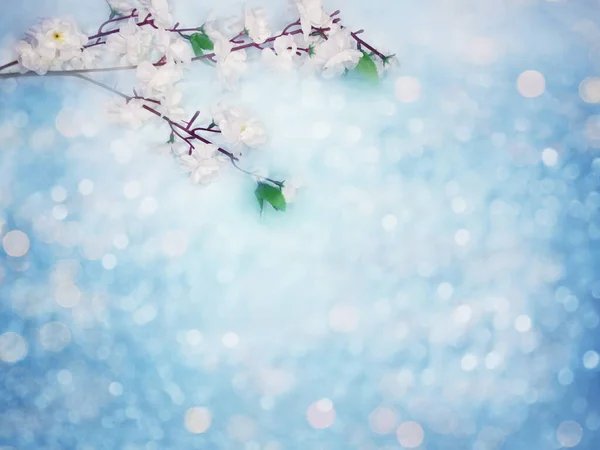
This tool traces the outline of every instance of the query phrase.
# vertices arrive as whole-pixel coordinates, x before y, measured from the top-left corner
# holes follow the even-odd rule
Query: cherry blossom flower
[[[83,50],[76,56],[69,60],[68,63],[69,68],[76,70],[86,69],[93,68],[97,66],[97,62],[101,59],[103,49],[96,47],[91,47]]]
[[[210,144],[202,144],[196,144],[191,155],[185,154],[180,157],[181,164],[184,171],[190,174],[190,179],[196,184],[207,184],[215,179],[221,167],[221,162],[217,155],[217,146]]]
[[[107,0],[108,3],[111,9],[112,10],[120,14],[127,15],[131,13],[136,7],[135,3],[130,0]]]
[[[16,45],[16,50],[18,57],[18,61],[22,72],[25,72],[29,70],[35,72],[39,75],[44,75],[49,69],[53,61],[54,52],[46,56],[35,49],[31,43],[25,41],[21,41]]]
[[[109,35],[106,41],[106,47],[107,51],[120,57],[122,63],[127,64],[136,65],[146,59],[152,42],[153,37],[152,33],[145,29],[138,27],[134,19],[131,19],[121,27],[119,33]]]
[[[71,19],[47,19],[42,21],[40,25],[33,27],[28,34],[36,40],[39,46],[57,50],[57,58],[63,60],[70,59],[69,54],[71,52],[81,50],[83,46],[88,42],[87,36],[80,31],[76,23]]]
[[[211,30],[207,32],[214,44],[214,51],[217,61],[216,71],[219,79],[226,88],[232,88],[235,83],[246,69],[246,54],[245,50],[240,50],[232,53],[233,44],[221,33],[217,31]]]
[[[321,0],[296,0],[296,6],[300,15],[301,26],[305,40],[308,41],[312,25],[313,26],[319,28],[325,28],[330,26],[331,22],[331,18],[323,9]]]
[[[162,55],[166,56],[167,60],[180,63],[190,63],[193,56],[193,51],[189,43],[182,39],[177,37],[177,35],[163,29],[154,30],[153,43],[154,48]]]
[[[173,120],[179,120],[185,118],[185,112],[180,104],[183,98],[183,93],[174,89],[169,89],[160,99],[161,103],[160,108],[162,114],[167,116]]]
[[[168,0],[139,0],[141,12],[146,12],[152,15],[155,25],[163,28],[167,28],[171,27],[173,23],[173,19],[169,7]]]
[[[284,71],[288,71],[292,69],[294,65],[293,58],[297,50],[297,45],[293,37],[289,35],[285,35],[278,38],[274,41],[274,50],[270,49],[266,49],[262,51],[261,56],[262,60],[268,65]]]
[[[357,65],[363,53],[354,47],[354,42],[348,30],[333,26],[327,40],[323,41],[315,47],[315,55],[311,60],[313,65],[322,72],[323,78],[331,78],[342,75],[346,69],[351,70]]]
[[[244,15],[245,17],[245,22],[244,26],[249,36],[255,43],[260,44],[264,42],[272,35],[268,25],[266,10],[260,9],[251,9],[245,11]]]
[[[215,10],[210,10],[204,24],[206,33],[210,36],[211,33],[217,32],[227,36],[232,37],[245,27],[245,18],[238,15],[234,15],[225,17],[217,17]]]
[[[176,64],[169,62],[162,66],[157,67],[148,61],[143,61],[138,65],[136,75],[142,86],[144,94],[149,97],[155,97],[158,95],[165,95],[172,87],[175,83],[181,79],[181,70]]]
[[[64,62],[80,56],[83,46],[88,40],[87,36],[80,32],[76,24],[70,19],[48,19],[43,21],[38,25],[29,30],[27,39],[19,42],[16,48],[20,65],[22,71],[30,70],[42,75],[51,69],[60,70]]]
[[[213,120],[219,127],[225,140],[230,143],[233,148],[238,149],[243,145],[253,148],[260,146],[266,142],[266,132],[263,124],[257,120],[249,116],[241,109],[219,105],[213,114]]]
[[[147,121],[153,117],[150,112],[143,108],[144,101],[139,99],[134,99],[126,101],[119,99],[109,104],[108,111],[108,119],[112,122],[121,124],[125,124],[135,129],[139,128]]]
[[[166,144],[169,145],[169,150],[173,155],[178,156],[180,157],[188,154],[189,152],[189,147],[187,143],[180,141],[178,141],[171,144]]]

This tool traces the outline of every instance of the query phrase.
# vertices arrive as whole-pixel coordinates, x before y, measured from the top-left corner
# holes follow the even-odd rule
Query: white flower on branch
[[[334,25],[327,39],[323,41],[315,47],[315,55],[311,60],[314,66],[321,71],[324,78],[332,78],[342,75],[346,69],[351,70],[355,68],[363,54],[354,47],[354,41],[351,36],[349,31]]]
[[[120,57],[122,63],[126,64],[137,65],[147,58],[153,38],[152,33],[145,29],[138,27],[134,19],[130,19],[126,24],[121,27],[119,33],[109,35],[106,41],[106,47],[107,51]]]
[[[41,75],[45,74],[49,69],[60,70],[63,63],[79,56],[88,39],[78,28],[76,24],[70,19],[48,19],[43,21],[38,25],[29,30],[27,40],[18,42],[16,49],[22,70],[31,70]]]
[[[214,10],[210,10],[205,21],[204,29],[209,36],[213,33],[216,32],[220,33],[226,36],[233,36],[239,33],[240,30],[244,28],[245,24],[244,16],[240,15],[235,15],[224,17],[218,17]]]
[[[75,70],[88,69],[96,67],[98,61],[102,55],[102,49],[99,47],[91,47],[83,50],[76,56],[69,60],[68,63],[69,68]]]
[[[175,83],[181,79],[181,70],[176,64],[169,62],[161,66],[155,66],[148,61],[144,61],[138,65],[136,75],[142,86],[143,91],[146,96],[153,98],[159,96],[164,96],[172,87]]]
[[[192,181],[196,184],[207,184],[213,181],[216,177],[221,167],[221,162],[218,156],[217,146],[210,144],[199,143],[195,145],[191,155],[185,154],[180,157],[181,165],[185,172],[189,173]]]
[[[235,149],[239,149],[243,144],[251,148],[255,148],[266,143],[266,131],[264,125],[257,120],[251,117],[241,109],[219,105],[213,115],[213,120],[218,126],[221,131],[224,138]]]
[[[266,49],[262,51],[261,56],[262,60],[268,65],[284,71],[290,71],[294,65],[293,58],[297,50],[297,45],[293,37],[289,35],[285,35],[278,38],[274,41],[274,50],[270,49]]]
[[[185,118],[185,112],[180,104],[183,98],[182,92],[174,89],[169,89],[163,96],[158,99],[161,101],[160,108],[160,112],[164,115],[168,117],[173,120],[179,120]]]
[[[190,63],[193,56],[193,51],[189,43],[182,39],[178,38],[176,34],[163,29],[154,30],[154,35],[153,46],[161,55],[166,57],[167,61],[171,61],[181,63]]]
[[[140,99],[132,99],[128,101],[122,99],[118,99],[110,103],[108,109],[108,118],[112,123],[124,124],[132,128],[137,129],[154,116],[152,114],[144,108],[144,101]]]
[[[108,3],[111,9],[116,12],[123,15],[127,15],[131,13],[136,7],[135,3],[131,0],[107,0]]]
[[[330,26],[332,21],[330,17],[323,9],[321,0],[296,0],[296,6],[300,15],[301,26],[305,40],[308,41],[312,26],[319,28],[325,28]]]
[[[18,61],[23,72],[28,70],[33,71],[40,75],[46,74],[53,62],[54,51],[47,55],[38,51],[29,42],[21,41],[16,45],[16,50],[18,57]]]
[[[168,0],[139,0],[140,5],[142,14],[139,16],[143,16],[143,13],[147,13],[151,14],[155,24],[156,25],[163,28],[169,28],[173,25],[173,20],[168,2]]]
[[[245,19],[245,23],[244,26],[249,36],[255,43],[260,44],[264,42],[272,35],[268,24],[266,11],[262,9],[251,9],[245,11],[244,15]]]
[[[176,156],[180,157],[188,154],[189,152],[189,147],[186,143],[181,141],[177,141],[172,144],[168,144],[170,153]]]
[[[45,19],[40,25],[33,28],[29,33],[37,42],[39,46],[50,48],[57,50],[57,58],[64,61],[71,58],[69,53],[79,51],[88,41],[87,36],[80,31],[76,23],[70,19]]]
[[[207,32],[214,44],[214,52],[217,60],[217,64],[216,68],[218,77],[224,86],[228,88],[232,88],[246,68],[246,54],[245,50],[241,50],[232,52],[233,45],[222,33],[212,30]]]

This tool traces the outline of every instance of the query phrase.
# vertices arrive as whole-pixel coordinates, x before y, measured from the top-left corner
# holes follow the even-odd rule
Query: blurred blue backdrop
[[[244,156],[244,166],[302,184],[296,200],[284,215],[269,210],[261,219],[253,197],[253,180],[228,167],[218,182],[204,189],[191,185],[162,147],[169,131],[155,124],[136,132],[107,124],[104,115],[108,95],[80,80],[55,77],[0,80],[0,430],[0,449],[154,450],[179,449],[464,449],[599,448],[600,416],[598,404],[598,241],[600,237],[600,5],[597,1],[471,0],[404,2],[326,1],[327,10],[340,9],[345,26],[365,30],[365,39],[397,55],[400,63],[376,89],[348,80],[323,81],[304,74],[282,77],[254,65],[236,90],[223,95],[209,66],[190,67],[183,84],[188,112],[199,109],[210,122],[209,106],[222,96],[253,111],[268,126],[269,146]],[[25,0],[6,9],[0,20],[0,61],[12,60],[11,45],[40,17],[72,15],[89,34],[107,17],[102,0]],[[173,0],[174,16],[187,26],[200,25],[212,6],[218,14],[232,14],[241,7],[235,0],[212,4]],[[297,15],[285,2],[256,0],[248,5],[267,7],[275,26],[283,27]],[[132,74],[96,76],[125,90],[131,89]]]

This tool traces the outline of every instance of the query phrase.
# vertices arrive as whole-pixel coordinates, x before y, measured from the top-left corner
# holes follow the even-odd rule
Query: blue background
[[[583,79],[600,76],[600,4],[590,1],[457,1],[389,2],[326,2],[326,10],[341,9],[344,24],[353,29],[365,28],[364,39],[397,54],[399,63],[376,89],[352,80],[320,81],[303,72],[281,76],[254,65],[235,91],[222,94],[211,68],[198,64],[189,69],[182,84],[187,110],[210,122],[210,105],[222,97],[255,113],[267,126],[270,138],[267,148],[246,153],[243,166],[303,182],[297,198],[284,215],[269,210],[260,218],[253,196],[253,181],[225,165],[221,180],[205,189],[190,185],[160,145],[169,133],[156,123],[136,132],[106,123],[104,112],[109,96],[80,80],[54,77],[0,80],[0,233],[21,229],[32,241],[27,255],[13,258],[0,250],[0,333],[16,332],[25,340],[27,353],[19,362],[0,361],[0,447],[4,449],[164,449],[205,448],[261,450],[292,449],[402,449],[396,429],[402,422],[417,421],[425,432],[421,449],[561,449],[560,424],[572,420],[581,426],[580,449],[599,446],[598,365],[583,364],[586,352],[597,351],[599,280],[597,273],[600,195],[600,122],[597,104],[586,102],[579,91]],[[10,44],[41,17],[71,14],[89,34],[107,15],[103,1],[54,1],[14,3],[0,20],[0,56],[10,61]],[[201,24],[211,5],[174,1],[174,16],[187,26]],[[306,412],[322,398],[332,401],[336,421],[325,430],[312,427]],[[527,99],[517,89],[517,79],[526,70],[537,70],[546,80],[543,95]],[[186,429],[185,412],[194,407],[208,408],[213,419],[207,432],[195,435]],[[283,28],[296,14],[281,2],[255,3],[268,8],[275,27]],[[376,407],[396,412],[388,432],[377,433]],[[131,89],[132,73],[96,76],[123,90]],[[548,166],[541,158],[545,148],[556,149],[558,164]],[[236,1],[215,5],[218,15],[238,11]],[[514,321],[523,314],[531,318],[531,329],[519,332]],[[406,102],[400,88],[419,85],[415,101]],[[82,188],[82,179],[93,182],[93,192]]]

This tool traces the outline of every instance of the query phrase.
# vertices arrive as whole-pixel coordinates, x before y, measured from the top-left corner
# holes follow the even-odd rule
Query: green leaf
[[[286,201],[281,190],[281,188],[275,187],[269,184],[262,182],[258,182],[257,187],[254,192],[260,207],[262,213],[265,201],[269,203],[275,210],[282,211],[286,211]]]
[[[379,78],[376,65],[371,58],[367,53],[363,52],[363,56],[362,56],[354,70],[358,73],[365,79],[370,82],[377,83],[379,80]]]
[[[258,198],[258,196],[257,195],[258,204],[259,202],[260,211],[261,215],[262,215],[264,207],[264,199],[262,198]]]
[[[169,140],[165,143],[171,144],[175,143],[175,135],[172,131],[169,138]]]
[[[214,45],[210,37],[203,32],[198,32],[191,35],[189,39],[192,46],[194,52],[196,56],[202,56],[205,50],[210,50],[211,52],[214,48]]]

